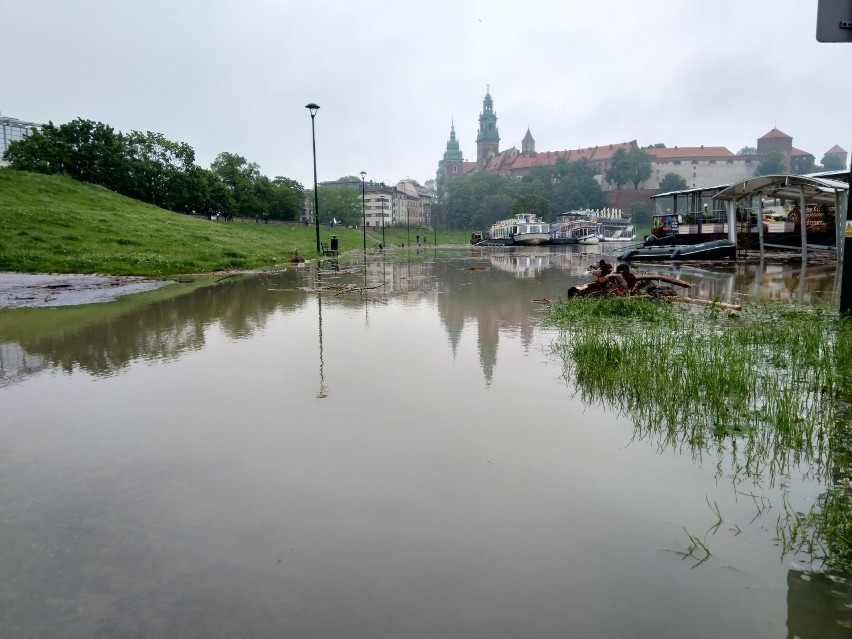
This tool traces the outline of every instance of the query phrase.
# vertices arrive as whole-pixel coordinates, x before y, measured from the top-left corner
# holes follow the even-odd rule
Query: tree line
[[[47,174],[64,174],[81,181],[100,185],[117,193],[176,212],[289,220],[298,220],[305,198],[304,188],[296,181],[280,176],[271,179],[261,174],[258,165],[237,154],[225,152],[219,154],[207,170],[195,164],[195,152],[188,144],[169,140],[159,133],[132,131],[126,135],[103,123],[78,118],[70,122],[56,126],[51,122],[23,139],[11,142],[3,157],[14,169]]]
[[[606,206],[604,195],[595,178],[595,171],[585,159],[572,162],[559,158],[554,165],[533,167],[521,180],[510,179],[491,173],[478,172],[471,175],[456,178],[448,182],[446,190],[446,200],[437,204],[445,210],[445,223],[451,228],[486,228],[497,221],[519,213],[534,213],[551,222],[558,214],[572,210],[588,208],[597,209]]]

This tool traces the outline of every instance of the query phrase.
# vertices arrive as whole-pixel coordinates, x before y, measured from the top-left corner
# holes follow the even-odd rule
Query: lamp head
[[[305,108],[309,109],[311,117],[313,118],[316,114],[320,107],[316,104],[314,103],[310,103],[305,106]]]
[[[362,178],[362,182],[365,179],[366,173],[365,171],[361,171],[360,174]]]

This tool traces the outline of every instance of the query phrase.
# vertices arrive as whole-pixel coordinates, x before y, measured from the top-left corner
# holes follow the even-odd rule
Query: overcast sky
[[[724,146],[735,152],[775,127],[792,136],[795,147],[812,153],[818,162],[834,143],[849,151],[852,145],[852,45],[816,42],[817,0],[392,0],[302,0],[5,0],[2,22],[4,67],[0,113],[28,121],[64,123],[78,117],[103,122],[120,131],[153,131],[194,147],[199,165],[206,167],[222,151],[243,155],[269,177],[284,175],[312,188],[313,178],[309,101],[321,105],[315,121],[319,181],[367,172],[367,178],[393,183],[408,176],[422,182],[434,177],[453,122],[466,160],[475,160],[478,117],[489,85],[503,149],[520,145],[528,126],[540,151],[570,149],[635,140],[642,146],[661,142],[669,146]]]

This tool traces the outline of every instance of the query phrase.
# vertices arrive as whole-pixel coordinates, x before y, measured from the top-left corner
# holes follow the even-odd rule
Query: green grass
[[[696,460],[728,458],[735,486],[745,479],[783,484],[803,464],[828,487],[826,492],[807,514],[787,511],[778,517],[778,537],[785,552],[805,551],[831,568],[852,571],[852,402],[852,321],[826,309],[809,309],[766,303],[746,307],[737,315],[711,307],[703,313],[685,305],[624,298],[589,300],[579,298],[555,304],[546,321],[563,331],[553,348],[563,358],[565,378],[571,381],[586,402],[607,406],[629,417],[634,425],[634,438],[654,442],[658,448],[688,451]]]
[[[295,251],[307,259],[316,257],[316,227],[294,224],[263,224],[214,221],[174,213],[118,195],[102,187],[78,182],[63,176],[48,176],[2,169],[0,173],[0,271],[129,275],[160,277],[231,270],[267,269],[286,264]],[[332,234],[337,235],[341,252],[362,249],[363,243],[362,230],[321,227],[321,240],[328,243]],[[438,231],[438,244],[467,243],[470,233],[464,231]],[[406,229],[386,229],[386,243],[398,245],[408,242]],[[368,249],[381,240],[381,230],[368,234]],[[412,243],[417,234],[423,235],[424,231],[411,229]],[[429,232],[428,241],[432,245],[435,235]]]

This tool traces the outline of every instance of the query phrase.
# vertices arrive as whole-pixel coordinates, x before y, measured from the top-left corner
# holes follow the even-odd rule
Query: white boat
[[[599,243],[601,235],[599,225],[592,225],[587,224],[583,225],[580,225],[571,230],[571,234],[576,240],[576,244],[587,245],[595,245]]]
[[[491,226],[480,244],[491,245],[541,245],[550,243],[550,225],[542,221],[534,214],[517,214],[513,218],[496,222]]]
[[[598,244],[602,235],[601,224],[595,219],[581,212],[561,214],[551,226],[551,244]]]
[[[636,230],[634,225],[627,220],[607,220],[602,223],[601,234],[600,240],[606,242],[635,242],[636,238]]]

